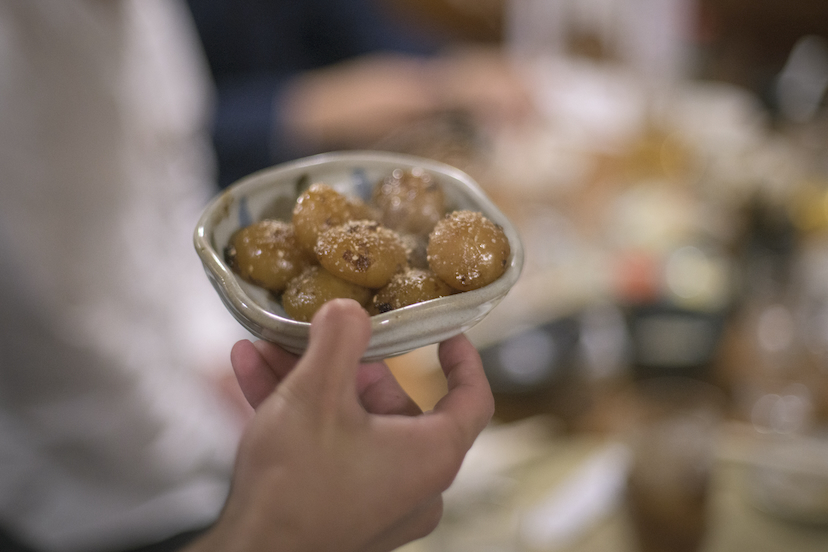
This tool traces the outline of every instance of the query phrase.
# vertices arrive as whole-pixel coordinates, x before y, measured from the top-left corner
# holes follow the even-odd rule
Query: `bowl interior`
[[[398,168],[421,167],[432,174],[444,189],[448,210],[464,209],[477,210],[502,227],[510,242],[511,254],[506,273],[494,283],[479,289],[414,305],[372,317],[372,338],[364,360],[372,360],[394,356],[466,331],[480,320],[502,299],[518,278],[523,262],[523,250],[519,236],[511,223],[468,175],[448,165],[412,156],[377,152],[335,152],[298,160],[255,173],[232,185],[210,203],[199,221],[194,237],[196,249],[215,288],[225,305],[241,324],[258,337],[278,343],[292,352],[301,353],[306,346],[309,323],[292,320],[286,316],[278,299],[269,292],[236,276],[224,261],[224,251],[234,233],[239,229],[264,218],[274,218],[289,221],[297,197],[311,184],[322,181],[343,194],[369,199],[375,183]]]

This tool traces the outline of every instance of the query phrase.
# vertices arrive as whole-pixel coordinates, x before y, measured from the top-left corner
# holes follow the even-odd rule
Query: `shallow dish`
[[[519,236],[513,225],[467,174],[449,165],[417,157],[382,152],[359,151],[327,153],[297,160],[260,171],[242,179],[225,190],[208,205],[198,222],[194,235],[194,244],[211,282],[229,311],[253,335],[281,346],[290,352],[301,354],[307,346],[310,324],[287,318],[276,296],[237,277],[225,262],[224,251],[234,231],[264,218],[290,219],[297,196],[312,183],[323,182],[342,193],[368,199],[375,183],[396,169],[420,167],[431,173],[444,189],[449,210],[466,209],[479,211],[503,228],[510,243],[511,253],[506,272],[496,281],[482,288],[409,306],[371,317],[372,336],[363,361],[374,361],[402,354],[420,347],[439,342],[466,331],[480,321],[500,302],[517,280],[523,265],[523,247]]]

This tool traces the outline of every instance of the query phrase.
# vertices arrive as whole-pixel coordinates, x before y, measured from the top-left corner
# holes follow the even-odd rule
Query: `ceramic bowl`
[[[482,288],[420,303],[371,317],[372,336],[363,360],[367,362],[395,356],[431,344],[440,342],[468,330],[485,317],[502,299],[518,279],[523,263],[523,247],[519,236],[513,225],[466,173],[448,165],[419,157],[381,152],[358,151],[326,153],[286,163],[249,175],[227,188],[208,205],[198,222],[194,235],[194,242],[209,279],[226,307],[239,322],[256,337],[275,343],[294,354],[301,354],[307,346],[310,324],[287,318],[276,296],[237,277],[225,262],[224,251],[235,231],[263,218],[290,220],[293,206],[299,194],[312,183],[324,182],[342,193],[368,199],[375,183],[396,169],[420,167],[431,173],[444,189],[449,210],[460,209],[477,210],[502,227],[510,243],[511,253],[506,272],[496,281]]]

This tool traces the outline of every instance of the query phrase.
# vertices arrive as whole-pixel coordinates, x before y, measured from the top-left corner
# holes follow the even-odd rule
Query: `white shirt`
[[[210,289],[191,242],[198,214],[210,196],[213,162],[206,128],[211,101],[206,69],[184,6],[171,0],[0,0],[0,524],[43,551],[88,551],[146,543],[211,522],[223,505],[240,430],[239,423],[207,382],[211,374],[198,367],[227,365],[231,343],[246,335]]]

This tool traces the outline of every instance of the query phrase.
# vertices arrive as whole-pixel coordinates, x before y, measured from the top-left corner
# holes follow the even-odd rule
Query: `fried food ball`
[[[306,269],[289,283],[281,298],[284,311],[289,317],[299,321],[309,322],[318,309],[327,301],[337,298],[348,298],[356,300],[365,308],[369,305],[372,295],[372,291],[363,287],[338,278],[316,264]]]
[[[297,276],[307,267],[316,263],[315,258],[299,246],[293,225],[282,221],[266,219],[241,229],[234,234],[225,253],[226,262],[243,279],[278,294],[284,290],[290,280]]]
[[[502,228],[494,223],[478,212],[462,210],[453,212],[438,222],[429,237],[429,244],[427,250],[429,266],[434,273],[454,289],[461,291],[467,291],[480,288],[496,280],[505,272],[510,254],[510,244]]]
[[[402,272],[395,274],[387,285],[378,291],[374,296],[368,310],[372,315],[387,312],[410,305],[453,294],[455,290],[439,278],[432,271],[415,268],[410,268]]]
[[[394,274],[407,267],[407,251],[398,234],[375,221],[363,220],[349,222],[322,232],[317,241],[315,252],[318,260],[323,267],[336,276],[353,283],[369,288],[377,289],[386,285]]]
[[[345,196],[324,183],[314,183],[298,197],[292,212],[292,221],[300,244],[309,252],[313,251],[320,233],[329,228],[340,225],[351,220],[357,220],[371,218],[377,215],[369,207],[358,199]]]
[[[373,190],[372,200],[382,212],[381,222],[386,226],[401,233],[410,233],[426,236],[445,214],[445,199],[443,189],[430,173],[420,168],[414,168],[410,170],[397,169],[377,184]]]

